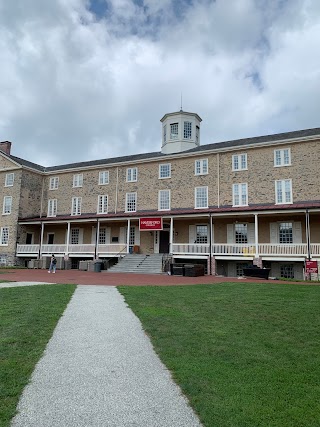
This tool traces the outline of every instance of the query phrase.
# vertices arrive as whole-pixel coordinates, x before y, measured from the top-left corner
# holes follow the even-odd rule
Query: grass
[[[0,289],[0,427],[8,427],[11,419],[15,413],[17,403],[21,393],[28,381],[36,363],[41,356],[58,320],[62,314],[75,289],[75,285],[56,285],[52,286],[42,285],[38,286]]]
[[[320,427],[320,286],[241,283],[223,283],[225,284],[178,287],[119,287],[120,291],[133,311],[138,315],[156,350],[189,400],[205,426],[210,427]]]

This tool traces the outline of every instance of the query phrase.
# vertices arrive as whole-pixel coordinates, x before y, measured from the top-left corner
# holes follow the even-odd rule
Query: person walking
[[[57,260],[54,255],[53,253],[50,261],[50,266],[48,272],[49,273],[55,273],[56,271],[56,266]]]

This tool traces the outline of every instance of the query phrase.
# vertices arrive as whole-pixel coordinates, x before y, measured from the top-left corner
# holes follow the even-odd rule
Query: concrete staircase
[[[162,254],[143,255],[141,254],[128,254],[119,261],[119,262],[107,270],[107,272],[135,273],[148,274],[157,274],[162,273]]]

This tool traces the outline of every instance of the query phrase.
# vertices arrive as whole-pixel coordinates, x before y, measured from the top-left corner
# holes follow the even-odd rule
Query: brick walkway
[[[163,274],[149,274],[116,273],[100,272],[101,273],[73,270],[57,270],[56,274],[49,274],[47,270],[31,269],[15,269],[11,270],[0,270],[0,281],[28,281],[58,283],[71,283],[85,285],[105,285],[109,286],[128,285],[180,285],[203,284],[230,282],[252,282],[279,283],[283,284],[286,282],[280,281],[268,281],[260,279],[242,279],[223,277],[210,276],[194,277],[170,276]],[[309,282],[301,282],[305,284]]]

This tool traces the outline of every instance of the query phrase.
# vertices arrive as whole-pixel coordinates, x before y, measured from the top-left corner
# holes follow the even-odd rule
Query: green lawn
[[[39,286],[8,288],[0,289],[0,427],[9,426],[11,418],[14,414],[19,397],[24,387],[27,383],[36,363],[40,358],[47,343],[51,336],[56,324],[63,312],[75,289],[75,285],[58,285],[50,286],[45,285]]]
[[[142,321],[144,328],[151,338],[156,350],[188,398],[206,427],[273,427],[320,427],[320,287],[294,284],[224,283],[225,284],[176,287],[119,287],[120,292],[125,296],[126,301]]]

